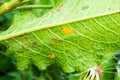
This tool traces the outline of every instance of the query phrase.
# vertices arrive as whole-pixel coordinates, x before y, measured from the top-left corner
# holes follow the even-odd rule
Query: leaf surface
[[[7,48],[7,55],[15,57],[17,61],[18,69],[19,69],[23,70],[27,68],[32,64],[36,65],[40,70],[44,70],[45,69],[52,64],[55,64],[60,65],[65,72],[83,71],[95,65],[99,64],[108,58],[112,57],[113,54],[120,49],[120,40],[119,42],[120,36],[120,0],[103,0],[105,1],[99,0],[59,0],[59,1],[56,5],[51,11],[40,18],[35,17],[32,13],[26,12],[28,13],[22,13],[20,14],[15,16],[14,21],[10,28],[6,31],[2,32],[0,35],[0,40]]]

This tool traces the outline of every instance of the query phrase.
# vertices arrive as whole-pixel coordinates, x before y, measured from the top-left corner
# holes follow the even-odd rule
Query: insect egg
[[[60,31],[64,34],[70,34],[74,32],[74,30],[73,29],[69,27],[66,27],[64,28]]]
[[[50,54],[49,53],[48,58],[53,59],[57,58],[56,57],[54,54]]]

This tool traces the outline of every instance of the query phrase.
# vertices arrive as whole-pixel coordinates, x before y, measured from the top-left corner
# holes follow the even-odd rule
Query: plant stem
[[[20,6],[15,9],[24,9],[33,8],[37,8],[35,9],[40,8],[45,9],[49,9],[53,7],[52,5],[23,5],[25,6]]]
[[[10,0],[9,2],[5,2],[4,4],[0,6],[0,15],[8,11],[10,11],[20,5],[24,3],[22,2],[25,0]]]

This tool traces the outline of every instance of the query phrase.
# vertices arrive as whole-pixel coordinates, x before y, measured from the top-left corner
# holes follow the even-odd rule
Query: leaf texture
[[[17,61],[18,69],[19,69],[23,70],[27,68],[32,64],[36,65],[40,70],[44,70],[45,69],[52,64],[55,64],[60,65],[65,72],[83,71],[95,65],[99,64],[107,59],[111,58],[114,53],[120,49],[120,4],[120,0],[86,0],[60,0],[59,2],[51,11],[40,18],[35,17],[32,13],[22,13],[18,15],[16,15],[13,23],[10,28],[6,31],[0,33],[0,40],[7,48],[7,55],[15,57]]]

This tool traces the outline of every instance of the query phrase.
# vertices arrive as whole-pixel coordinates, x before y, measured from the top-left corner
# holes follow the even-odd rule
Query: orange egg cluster
[[[70,34],[74,32],[74,30],[73,29],[69,27],[66,27],[64,28],[60,31],[64,34]]]
[[[57,58],[56,57],[54,54],[50,54],[49,53],[48,58],[53,59]]]

